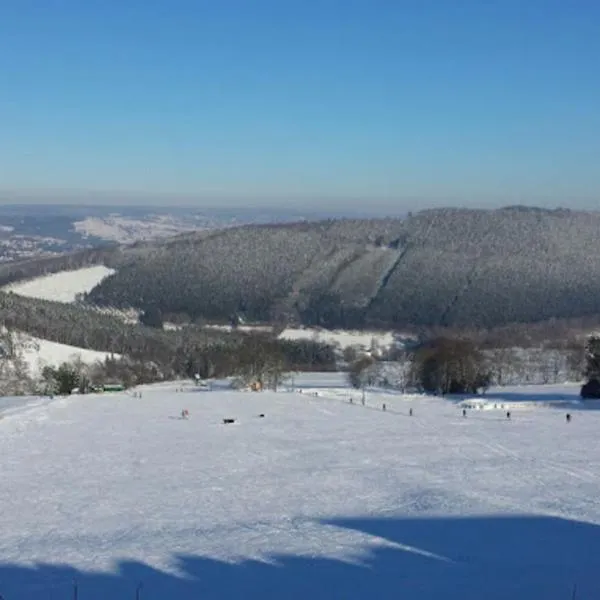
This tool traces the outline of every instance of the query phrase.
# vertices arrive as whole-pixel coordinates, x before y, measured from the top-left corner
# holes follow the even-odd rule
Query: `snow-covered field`
[[[187,232],[207,228],[207,221],[194,221],[189,219],[182,219],[169,215],[150,215],[142,219],[138,219],[119,215],[112,215],[107,217],[90,217],[74,223],[74,230],[86,236],[93,236],[125,244],[143,240],[149,240],[172,236]]]
[[[308,328],[287,328],[279,335],[279,339],[300,340],[309,339],[338,346],[342,349],[349,347],[358,347],[366,349],[374,348],[387,349],[391,347],[395,341],[394,333],[387,331],[351,331],[341,330],[333,331]]]
[[[18,336],[19,345],[22,349],[22,357],[27,365],[28,369],[30,375],[35,376],[39,374],[45,366],[50,366],[57,367],[66,362],[72,362],[79,360],[86,364],[92,364],[98,361],[104,361],[111,353],[92,350],[58,343],[24,334]],[[120,358],[120,355],[114,354],[114,358]]]
[[[368,392],[364,408],[359,393],[342,388],[341,375],[297,376],[293,384],[302,390],[258,393],[231,391],[215,385],[214,391],[196,391],[188,383],[145,387],[141,399],[125,394],[74,397],[50,402],[32,399],[23,412],[12,402],[0,425],[0,594],[7,599],[70,599],[76,583],[79,599],[133,599],[140,584],[140,599],[388,599],[485,599],[569,600],[577,584],[576,598],[597,598],[600,588],[600,482],[599,411],[572,409],[573,421],[566,424],[564,408],[520,410],[508,421],[502,411],[470,411],[464,419],[456,403],[439,399]],[[503,390],[511,401],[557,395],[576,400],[576,386]],[[190,411],[189,421],[178,418],[183,407]],[[238,420],[234,425],[222,425],[225,416]]]
[[[106,277],[115,271],[102,265],[100,265],[69,271],[65,271],[5,286],[3,291],[11,291],[18,295],[34,298],[67,303],[74,302],[78,294],[89,292]]]

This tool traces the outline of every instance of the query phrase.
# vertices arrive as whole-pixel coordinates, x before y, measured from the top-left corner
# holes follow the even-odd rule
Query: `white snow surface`
[[[152,215],[142,219],[138,219],[115,214],[107,217],[89,217],[74,223],[74,230],[86,236],[93,236],[125,244],[143,240],[149,240],[178,235],[182,233],[206,228],[209,222],[194,222],[187,219],[182,219],[169,215]]]
[[[363,331],[337,330],[333,331],[315,328],[285,328],[278,337],[281,339],[298,340],[313,339],[319,342],[331,344],[339,347],[343,349],[349,347],[357,347],[367,349],[372,347],[386,349],[394,345],[396,340],[393,332],[387,331]]]
[[[211,391],[199,391],[187,382],[144,387],[141,399],[128,394],[78,396],[48,400],[7,400],[0,428],[0,595],[25,600],[74,597],[74,581],[80,600],[134,598],[139,583],[141,599],[388,599],[491,599],[564,600],[571,597],[576,583],[576,598],[595,598],[600,588],[600,449],[597,443],[600,411],[579,409],[576,385],[491,390],[508,401],[534,402],[508,420],[503,412],[469,410],[466,419],[456,401],[367,390],[365,407],[359,392],[344,389],[341,374],[295,376],[293,390],[257,393],[233,391],[216,384]],[[536,402],[559,395],[571,404],[572,422],[566,423],[564,409],[536,408]],[[185,407],[191,412],[188,421],[178,417]],[[233,425],[222,425],[225,416],[237,419]]]
[[[22,357],[27,364],[30,375],[35,376],[41,373],[42,369],[46,366],[58,367],[65,362],[73,362],[78,359],[85,364],[92,364],[98,361],[104,361],[111,353],[82,348],[50,341],[21,333],[17,336],[19,344],[22,349]],[[121,357],[117,354],[112,354],[116,359]]]
[[[70,271],[64,271],[25,281],[15,283],[4,287],[2,291],[11,291],[18,295],[46,300],[68,303],[74,302],[78,294],[89,292],[105,278],[115,271],[102,265],[98,265]]]

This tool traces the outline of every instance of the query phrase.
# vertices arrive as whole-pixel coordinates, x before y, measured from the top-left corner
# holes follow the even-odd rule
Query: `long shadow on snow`
[[[73,581],[77,582],[78,600],[134,600],[138,583],[144,584],[139,596],[140,600],[213,600],[222,599],[275,600],[383,599],[448,600],[570,600],[576,582],[578,600],[598,598],[600,594],[600,528],[595,525],[556,518],[528,516],[487,516],[468,518],[429,518],[407,519],[360,518],[334,519],[323,523],[380,537],[388,541],[388,547],[378,546],[357,562],[283,555],[268,557],[272,563],[248,560],[233,564],[198,556],[179,556],[175,559],[182,572],[181,576],[170,575],[138,562],[121,562],[112,574],[82,572],[67,566],[38,565],[32,568],[0,564],[0,595],[6,600],[69,600],[75,597]]]

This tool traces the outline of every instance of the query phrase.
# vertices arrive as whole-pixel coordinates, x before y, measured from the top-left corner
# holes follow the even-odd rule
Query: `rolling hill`
[[[152,306],[167,314],[184,313],[193,319],[226,319],[236,313],[253,320],[278,320],[337,327],[469,326],[492,327],[512,323],[587,316],[600,313],[600,213],[516,207],[491,210],[441,209],[423,211],[405,219],[353,219],[271,225],[253,225],[208,232],[186,234],[170,239],[122,247],[96,255],[116,271],[87,294],[86,300],[94,305],[144,308]]]

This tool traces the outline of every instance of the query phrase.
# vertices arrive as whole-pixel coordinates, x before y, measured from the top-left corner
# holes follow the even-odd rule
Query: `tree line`
[[[4,354],[0,356],[11,375],[4,378],[14,387],[19,380],[25,380],[16,337],[9,332],[22,332],[38,338],[77,347],[107,352],[110,358],[95,367],[99,378],[121,380],[129,385],[192,376],[199,372],[203,377],[224,377],[238,374],[243,365],[261,371],[256,362],[261,356],[264,364],[275,363],[285,370],[309,371],[336,370],[336,355],[332,346],[311,340],[277,340],[273,334],[261,333],[228,332],[191,326],[178,330],[165,331],[137,324],[125,323],[122,318],[80,306],[23,297],[14,294],[0,293],[0,323],[6,332],[3,344]],[[17,363],[20,375],[14,372]]]
[[[358,356],[353,352],[346,352],[344,357],[348,359],[348,383],[355,388],[371,386],[393,387],[403,392],[412,391],[437,395],[454,394],[474,394],[482,392],[492,385],[504,385],[533,383],[542,384],[570,381],[594,380],[600,396],[600,336],[590,336],[585,344],[564,349],[541,348],[532,349],[514,348],[482,348],[472,338],[460,336],[443,336],[427,339],[410,348],[396,352],[392,362],[378,359],[371,355]]]
[[[145,362],[124,357],[110,357],[90,365],[78,360],[64,362],[57,366],[46,366],[42,371],[37,388],[47,394],[70,394],[75,388],[80,393],[87,393],[105,384],[118,382],[126,388],[171,379],[175,377],[186,377],[190,379],[236,378],[240,384],[247,385],[258,383],[260,387],[277,389],[285,374],[291,371],[332,371],[336,369],[335,355],[331,347],[310,341],[281,342],[262,334],[248,334],[241,337],[238,344],[228,346],[216,344],[199,348],[187,355],[183,371],[178,373],[166,372],[164,366],[153,362]],[[22,370],[21,377],[26,377]]]

